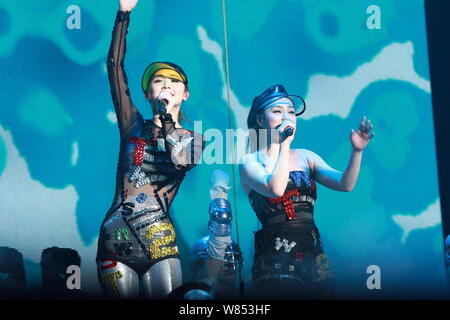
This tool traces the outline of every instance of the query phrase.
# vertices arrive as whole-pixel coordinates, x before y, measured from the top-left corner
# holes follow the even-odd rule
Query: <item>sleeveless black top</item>
[[[333,273],[328,263],[328,257],[324,254],[319,231],[316,226],[313,219],[314,205],[317,198],[317,185],[305,171],[290,171],[289,180],[284,195],[277,198],[268,198],[252,190],[249,194],[249,201],[263,227],[255,233],[255,251],[252,272],[255,290],[262,294],[266,294],[271,298],[279,298],[282,292],[273,293],[272,289],[276,287],[283,291],[288,282],[293,292],[283,292],[291,297],[299,297],[303,295],[333,296]]]
[[[317,198],[317,189],[316,184],[305,171],[290,171],[289,176],[289,180],[285,192],[282,197],[274,198],[269,198],[262,195],[253,190],[249,194],[249,200],[252,207],[263,227],[271,226],[276,224],[289,223],[304,219],[313,220],[314,205]]]

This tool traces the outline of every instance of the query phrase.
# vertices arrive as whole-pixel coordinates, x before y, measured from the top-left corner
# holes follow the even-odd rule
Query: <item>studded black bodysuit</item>
[[[112,260],[121,262],[142,274],[158,261],[179,256],[174,231],[169,214],[169,209],[187,172],[199,161],[204,145],[203,136],[181,128],[176,128],[174,121],[164,121],[160,128],[150,120],[145,121],[131,100],[126,75],[124,71],[125,42],[129,21],[129,12],[123,13],[118,11],[112,35],[112,41],[108,56],[107,67],[113,101],[120,131],[120,149],[116,179],[116,190],[113,203],[102,223],[98,243],[97,261]]]
[[[258,218],[262,225],[262,229],[255,233],[255,250],[253,270],[253,281],[259,298],[305,298],[312,297],[316,298],[331,297],[333,292],[332,285],[332,272],[328,264],[327,258],[323,251],[321,239],[313,218],[314,206],[317,196],[317,186],[306,171],[290,171],[289,176],[289,181],[283,196],[276,198],[268,198],[252,190],[249,194],[249,201]],[[273,288],[279,288],[275,293]]]

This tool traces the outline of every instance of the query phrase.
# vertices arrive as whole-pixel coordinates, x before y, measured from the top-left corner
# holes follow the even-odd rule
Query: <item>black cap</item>
[[[278,100],[283,98],[287,98],[291,100],[293,104],[295,111],[295,115],[298,116],[304,113],[306,108],[306,104],[302,97],[295,95],[289,95],[283,85],[273,85],[267,89],[261,94],[253,99],[252,105],[248,117],[247,122],[248,128],[256,128],[257,126],[256,118],[258,114],[260,114],[265,111],[266,107]]]

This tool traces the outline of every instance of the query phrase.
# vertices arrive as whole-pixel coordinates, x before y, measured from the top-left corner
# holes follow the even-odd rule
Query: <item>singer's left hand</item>
[[[367,146],[371,139],[374,137],[375,133],[371,132],[373,128],[373,126],[370,120],[366,119],[366,116],[364,116],[357,131],[356,132],[352,129],[350,136],[351,144],[355,151],[363,151]]]

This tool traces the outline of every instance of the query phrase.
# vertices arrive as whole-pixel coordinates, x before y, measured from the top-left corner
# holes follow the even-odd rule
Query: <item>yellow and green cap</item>
[[[159,75],[171,78],[176,79],[183,82],[187,86],[188,82],[187,77],[182,69],[177,65],[173,63],[167,62],[154,62],[149,65],[145,70],[143,75],[141,84],[143,92],[145,93],[147,92],[150,81],[154,76]]]

